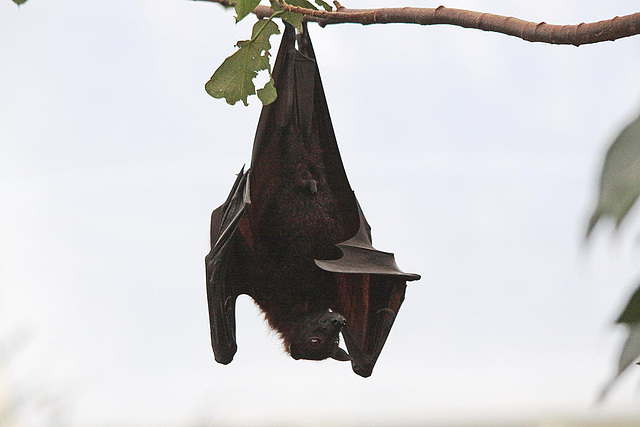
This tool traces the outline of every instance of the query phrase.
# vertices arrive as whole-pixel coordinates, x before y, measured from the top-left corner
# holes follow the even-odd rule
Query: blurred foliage
[[[610,147],[607,152],[601,175],[598,200],[597,205],[590,219],[587,230],[587,237],[590,235],[598,221],[604,217],[612,218],[618,227],[640,194],[640,117],[639,117],[624,128]]]
[[[12,1],[18,5],[21,5],[25,3],[26,3],[27,0],[14,0]]]
[[[607,151],[601,174],[597,204],[589,221],[586,235],[588,239],[600,218],[609,218],[614,220],[617,229],[627,215],[629,211],[636,202],[640,194],[640,115],[622,130]],[[625,325],[628,329],[628,335],[619,356],[617,371],[613,378],[606,384],[601,393],[600,399],[604,399],[613,385],[632,363],[640,357],[640,286],[630,300],[616,322]]]
[[[640,323],[640,286],[630,299],[627,305],[615,323],[627,324],[632,325],[630,324]]]
[[[271,75],[271,69],[269,61],[271,46],[269,42],[269,36],[281,33],[277,25],[271,20],[277,17],[294,26],[299,33],[303,31],[302,22],[303,16],[299,13],[284,11],[280,0],[270,0],[270,4],[275,12],[269,19],[261,19],[253,27],[251,40],[240,41],[235,45],[240,49],[225,60],[205,85],[205,91],[214,98],[224,98],[228,104],[234,105],[241,99],[245,106],[248,105],[248,97],[256,94],[264,106],[276,101],[277,95]],[[259,4],[261,0],[238,0],[235,5],[236,17],[236,23],[248,16]],[[253,82],[260,71],[269,71],[270,78],[263,88],[257,91]],[[307,0],[287,0],[288,5],[316,10],[319,9]],[[328,11],[332,10],[331,6],[323,0],[313,0],[317,5]]]
[[[620,376],[630,365],[640,357],[640,286],[630,299],[627,305],[615,323],[624,324],[628,329],[628,335],[620,354],[617,371],[613,378],[604,387],[600,398],[603,399]]]

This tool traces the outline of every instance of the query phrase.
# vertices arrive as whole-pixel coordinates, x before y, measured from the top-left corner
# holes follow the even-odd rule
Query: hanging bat
[[[328,358],[351,361],[354,372],[364,377],[370,376],[404,298],[407,281],[418,280],[420,275],[403,273],[395,263],[393,254],[379,251],[372,247],[370,230],[347,178],[338,149],[313,49],[306,26],[301,34],[296,35],[292,26],[287,24],[272,72],[279,98],[273,103],[263,107],[256,132],[250,170],[241,170],[225,203],[213,212],[211,220],[211,250],[205,259],[212,346],[216,361],[225,365],[231,362],[237,350],[235,331],[235,303],[240,294],[250,295],[263,312],[270,326],[280,334],[286,349],[294,359],[322,360]],[[339,347],[339,333],[343,335],[348,352]]]

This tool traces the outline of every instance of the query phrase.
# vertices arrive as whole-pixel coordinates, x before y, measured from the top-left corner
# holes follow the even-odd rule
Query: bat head
[[[345,318],[341,314],[327,310],[326,311],[312,312],[303,316],[296,326],[289,349],[290,354],[294,359],[319,360],[330,358],[342,361],[347,361],[351,359],[347,352],[339,347],[339,335],[346,322]]]

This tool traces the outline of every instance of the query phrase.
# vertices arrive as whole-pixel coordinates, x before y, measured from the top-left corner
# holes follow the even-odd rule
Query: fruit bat
[[[354,372],[364,377],[370,376],[405,296],[406,282],[419,279],[420,275],[403,273],[396,265],[393,254],[376,250],[372,246],[370,227],[349,184],[339,152],[311,42],[306,26],[301,34],[296,35],[294,28],[287,23],[272,74],[278,94],[277,101],[263,107],[255,136],[250,169],[241,170],[226,201],[211,214],[211,250],[205,258],[208,302],[212,344],[215,360],[223,365],[231,362],[237,350],[235,319],[236,298],[241,294],[250,295],[263,312],[270,326],[280,334],[286,349],[294,359],[319,360],[329,358],[351,361]],[[341,332],[348,352],[338,346]]]

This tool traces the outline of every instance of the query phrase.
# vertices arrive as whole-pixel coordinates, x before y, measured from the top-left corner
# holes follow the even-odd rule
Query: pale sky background
[[[203,259],[208,250],[209,213],[223,202],[241,165],[249,162],[260,106],[255,96],[248,108],[208,97],[203,86],[218,65],[232,52],[235,41],[248,38],[254,18],[234,26],[233,13],[213,4],[183,0],[31,1],[19,8],[9,0],[0,0],[0,342],[17,353],[0,371],[0,397],[25,403],[16,416],[22,426],[52,425],[51,411],[64,426],[302,425],[434,423],[546,421],[640,415],[639,368],[634,366],[602,406],[592,405],[601,387],[613,372],[624,331],[610,325],[640,277],[637,208],[616,238],[607,224],[597,228],[591,246],[582,245],[586,222],[593,206],[602,157],[617,131],[640,112],[640,36],[581,48],[533,44],[512,37],[453,27],[339,25],[310,29],[347,174],[373,229],[374,246],[395,253],[401,269],[422,274],[422,281],[410,283],[405,302],[371,378],[358,378],[347,363],[293,361],[247,297],[240,298],[238,309],[238,353],[230,366],[215,364],[210,346]],[[457,1],[444,4],[550,23],[589,22],[640,11],[637,1]],[[380,0],[345,3],[346,7],[437,6],[418,1]]]

